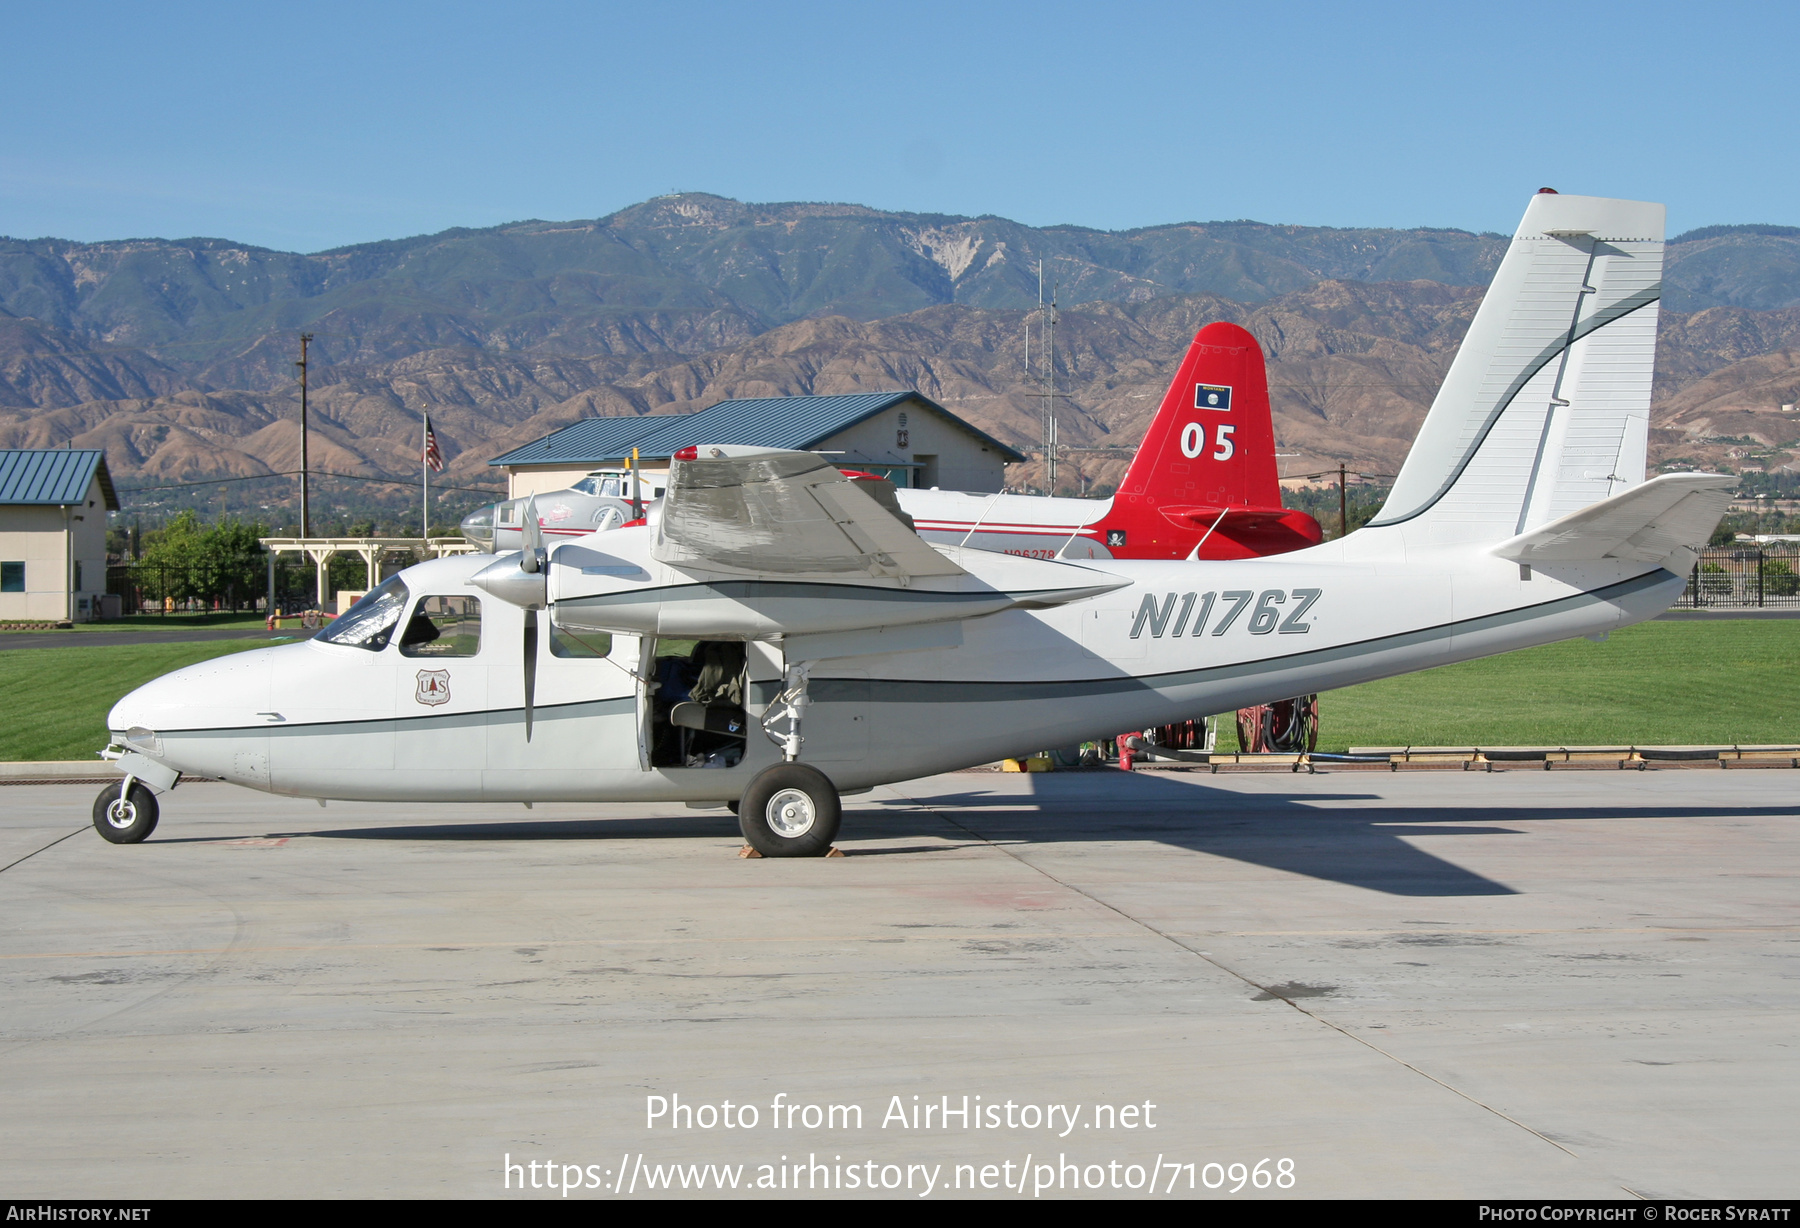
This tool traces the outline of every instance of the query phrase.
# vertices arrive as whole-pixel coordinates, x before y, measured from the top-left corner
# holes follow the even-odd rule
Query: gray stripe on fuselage
[[[1534,620],[1556,609],[1575,609],[1622,597],[1680,578],[1661,568],[1599,589],[1525,607],[1348,644],[1237,663],[1162,674],[1042,682],[1006,681],[844,680],[846,686],[871,686],[877,701],[907,703],[950,703],[1066,699],[1139,691],[1152,691],[1204,681],[1225,681],[1298,666],[1330,663]],[[817,677],[809,684],[809,694],[817,702],[843,702],[849,695],[833,693],[833,678]]]
[[[252,732],[277,737],[291,737],[348,730],[375,725],[391,725],[396,732],[426,728],[465,728],[475,724],[487,725],[495,715],[517,714],[522,721],[522,706],[451,713],[376,717],[340,721],[158,730],[162,736],[194,734],[239,733]],[[534,723],[636,712],[636,701],[634,695],[606,699],[551,705],[534,705]]]

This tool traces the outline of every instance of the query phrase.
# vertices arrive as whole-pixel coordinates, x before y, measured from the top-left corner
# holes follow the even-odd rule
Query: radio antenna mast
[[[1057,449],[1057,429],[1055,417],[1055,327],[1057,319],[1056,286],[1051,282],[1049,300],[1046,305],[1044,268],[1042,259],[1038,262],[1038,309],[1041,340],[1039,347],[1040,368],[1039,373],[1040,394],[1043,398],[1046,495],[1054,495],[1056,489]]]

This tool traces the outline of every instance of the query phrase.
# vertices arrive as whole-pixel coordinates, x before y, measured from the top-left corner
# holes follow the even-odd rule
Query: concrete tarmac
[[[841,859],[743,861],[732,816],[677,807],[313,804],[198,783],[165,796],[161,828],[142,846],[110,847],[87,827],[93,787],[0,788],[0,1184],[12,1198],[291,1196],[561,1197],[543,1184],[582,1183],[569,1197],[718,1196],[717,1180],[788,1196],[911,1197],[1142,1197],[1154,1170],[1158,1197],[1794,1197],[1800,1116],[1800,803],[1792,771],[1524,772],[947,775],[847,799]],[[701,1112],[678,1128],[648,1112],[675,1097]],[[966,1095],[980,1130],[914,1108],[962,1108]],[[756,1108],[756,1124],[719,1122],[723,1102]]]

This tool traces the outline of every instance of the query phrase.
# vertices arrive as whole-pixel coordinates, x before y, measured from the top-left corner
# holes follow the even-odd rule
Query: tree
[[[264,581],[264,553],[258,539],[269,531],[263,525],[243,522],[229,517],[210,527],[203,526],[193,510],[183,510],[161,529],[145,534],[146,546],[138,581],[147,597],[158,602],[169,597],[181,603],[195,598],[208,604],[217,599],[233,606],[261,591]]]

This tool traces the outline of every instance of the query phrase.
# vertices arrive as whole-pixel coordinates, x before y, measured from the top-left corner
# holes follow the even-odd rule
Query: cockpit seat
[[[742,708],[734,706],[715,706],[689,701],[675,704],[670,711],[669,720],[671,725],[682,728],[743,737],[745,729],[745,714]]]

